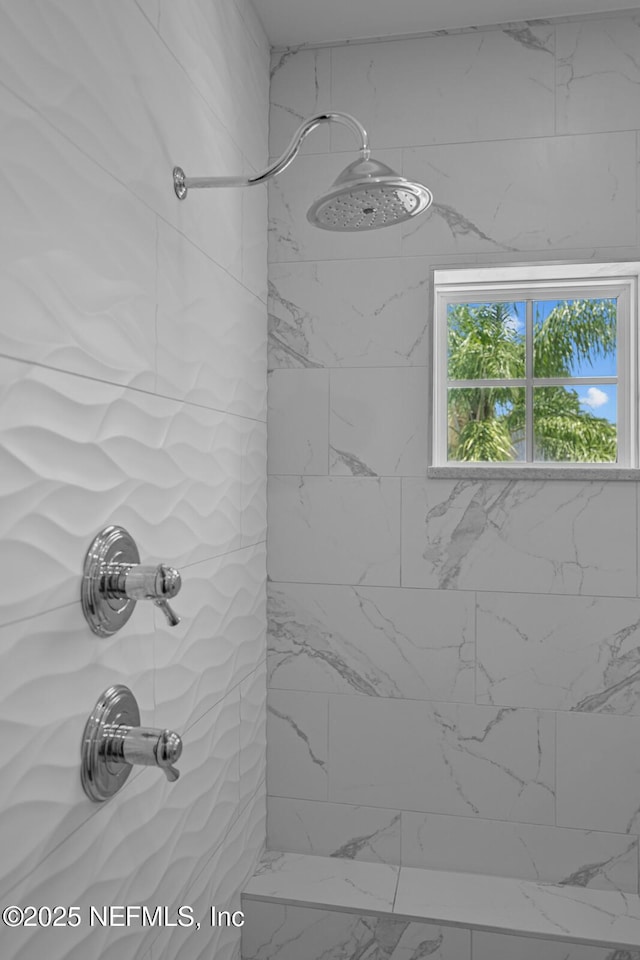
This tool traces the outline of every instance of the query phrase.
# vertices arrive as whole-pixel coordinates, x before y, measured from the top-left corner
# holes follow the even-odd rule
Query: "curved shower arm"
[[[258,185],[283,172],[295,158],[306,136],[323,123],[328,122],[338,122],[348,126],[361,141],[360,151],[365,161],[370,155],[367,132],[357,119],[346,113],[335,112],[317,114],[303,122],[296,131],[290,143],[280,158],[264,170],[252,177],[202,177],[198,178],[186,177],[183,170],[179,167],[174,168],[174,189],[180,199],[185,198],[188,188],[198,188]]]

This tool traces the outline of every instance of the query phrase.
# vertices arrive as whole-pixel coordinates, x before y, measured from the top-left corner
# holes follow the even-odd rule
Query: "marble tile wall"
[[[289,906],[252,900],[245,902],[246,927],[242,935],[244,960],[298,960],[301,956],[308,960],[332,960],[344,957],[374,956],[383,960],[413,960],[417,957],[428,957],[437,960],[557,960],[640,960],[640,951],[613,949],[581,943],[508,935],[395,918]]]
[[[239,931],[128,926],[89,927],[88,905],[165,905],[170,918],[186,903],[204,920],[212,904],[235,909],[265,842],[266,320],[266,189],[256,189],[250,205],[238,190],[196,194],[181,204],[174,195],[170,170],[178,163],[193,175],[258,171],[267,161],[269,47],[250,0],[199,0],[180,6],[165,0],[131,0],[115,5],[92,0],[0,0],[0,305],[0,574],[0,718],[4,733],[0,822],[2,904],[78,905],[84,922],[76,929],[0,929],[1,957],[171,960],[239,957]],[[120,793],[105,804],[90,803],[79,784],[79,747],[84,724],[101,692],[116,682],[132,687],[145,725],[174,728],[184,737],[180,780],[170,785],[158,771],[136,768]],[[181,569],[184,584],[174,604],[183,621],[173,630],[150,604],[140,603],[126,626],[109,641],[94,637],[81,614],[79,588],[84,555],[95,534],[110,522],[123,525],[134,535],[144,562],[171,562]]]
[[[353,157],[353,137],[339,125],[322,127],[306,140],[300,159],[271,185],[269,197],[269,417],[268,846],[276,849],[637,892],[640,791],[640,608],[636,482],[426,480],[429,391],[429,300],[431,267],[527,261],[638,258],[639,101],[640,16],[632,13],[585,20],[510,25],[461,34],[273,52],[269,151],[277,157],[301,119],[319,110],[343,110],[356,116],[368,130],[374,155],[433,188],[435,204],[424,217],[397,228],[357,236],[313,230],[305,219],[306,207]]]

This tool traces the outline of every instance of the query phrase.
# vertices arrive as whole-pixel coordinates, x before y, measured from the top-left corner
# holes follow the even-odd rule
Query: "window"
[[[636,325],[639,263],[611,263],[575,265],[544,265],[434,270],[434,381],[433,466],[573,467],[638,467]]]

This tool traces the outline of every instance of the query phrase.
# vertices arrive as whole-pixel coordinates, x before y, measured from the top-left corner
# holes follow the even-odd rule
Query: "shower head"
[[[432,193],[424,186],[401,177],[385,164],[370,158],[354,161],[340,174],[329,191],[313,203],[307,214],[308,221],[322,229],[337,231],[366,231],[380,228],[402,222],[426,210],[432,202]]]
[[[426,210],[432,202],[432,194],[425,186],[405,179],[381,162],[371,159],[366,131],[359,121],[348,114],[336,112],[316,115],[303,122],[294,135],[286,151],[269,167],[253,177],[226,177],[188,178],[180,167],[173,167],[174,191],[179,199],[184,200],[190,188],[199,188],[259,185],[283,171],[295,158],[305,137],[321,123],[336,121],[347,126],[361,139],[360,159],[349,165],[339,176],[328,193],[313,203],[306,216],[310,223],[323,229],[338,231],[365,231],[399,223]]]

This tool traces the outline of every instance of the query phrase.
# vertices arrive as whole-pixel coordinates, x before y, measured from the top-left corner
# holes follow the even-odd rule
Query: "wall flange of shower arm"
[[[299,127],[282,156],[266,169],[253,177],[187,177],[181,167],[173,167],[173,189],[180,200],[185,199],[190,188],[244,187],[259,185],[284,171],[298,154],[301,144],[308,134],[323,123],[338,122],[348,126],[360,141],[360,158],[348,166],[338,177],[328,192],[312,204],[307,213],[307,220],[316,227],[336,231],[362,231],[380,228],[402,222],[424,211],[431,205],[433,198],[431,191],[423,185],[400,176],[385,164],[370,157],[367,131],[357,119],[346,113],[333,112],[318,114],[305,120]]]

